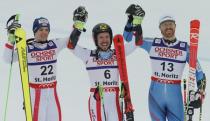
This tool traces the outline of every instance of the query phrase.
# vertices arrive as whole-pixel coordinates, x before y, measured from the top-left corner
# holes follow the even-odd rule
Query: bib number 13
[[[161,62],[162,69],[163,71],[168,70],[166,71],[172,72],[174,69],[174,64],[173,63],[169,63],[163,62],[162,64]]]

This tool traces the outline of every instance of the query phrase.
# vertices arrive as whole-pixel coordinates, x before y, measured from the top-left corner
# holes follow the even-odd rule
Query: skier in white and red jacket
[[[57,81],[57,75],[56,71],[57,59],[59,53],[62,49],[67,48],[67,45],[70,45],[69,42],[71,40],[71,36],[63,39],[54,39],[48,40],[48,36],[50,32],[50,25],[49,20],[43,17],[35,19],[33,23],[34,38],[27,40],[27,54],[28,68],[29,78],[30,94],[32,103],[33,121],[61,121],[62,119],[61,114],[61,110],[57,93],[56,89]],[[13,33],[10,33],[20,27],[21,25],[15,22],[8,27],[8,41],[5,45],[4,56],[4,60],[9,63],[11,63],[13,50],[14,50],[13,61],[18,61],[17,52],[14,48],[15,41]]]
[[[83,61],[86,66],[86,69],[89,75],[90,83],[90,90],[89,107],[90,121],[122,121],[123,115],[119,99],[119,87],[120,83],[119,78],[119,74],[115,49],[111,49],[112,42],[113,38],[113,33],[111,28],[108,24],[104,23],[100,23],[94,26],[92,30],[92,34],[93,40],[96,46],[96,49],[92,50],[84,48],[78,45],[77,42],[80,35],[80,31],[84,31],[84,25],[86,21],[84,19],[86,15],[79,11],[86,11],[84,7],[80,7],[75,10],[74,15],[74,25],[75,29],[74,40],[72,40],[72,45],[74,45],[73,53],[79,58]],[[134,51],[136,47],[135,41],[125,45],[125,54],[127,55]],[[134,121],[133,114],[133,108],[131,104],[130,110],[126,112],[126,117],[127,121]]]

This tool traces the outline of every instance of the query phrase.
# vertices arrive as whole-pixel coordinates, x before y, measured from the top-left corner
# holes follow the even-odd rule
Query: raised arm
[[[135,50],[136,46],[139,46],[141,44],[142,40],[142,29],[141,24],[143,19],[145,15],[145,11],[138,5],[132,4],[126,9],[126,13],[128,16],[128,20],[126,26],[125,26],[123,35],[126,41],[127,41],[131,43],[125,45],[125,49],[126,55],[130,54],[131,52]],[[130,41],[132,40],[133,36],[134,35],[135,42],[131,42]]]
[[[17,23],[19,22],[14,19],[13,23],[12,21],[10,25],[8,25],[9,23],[10,18],[7,23],[7,29],[8,37],[8,41],[5,45],[3,56],[3,59],[6,61],[4,62],[11,63],[11,61],[17,61],[18,59],[17,55],[17,51],[14,49],[15,41],[15,37],[14,33],[16,29],[21,27],[21,24]]]
[[[88,17],[88,13],[85,8],[86,7],[80,6],[76,9],[75,10],[73,14],[73,19],[74,23],[73,26],[73,30],[70,35],[69,39],[68,48],[70,49],[74,49],[76,46],[79,39],[80,35],[82,31],[84,32],[87,30],[84,27]]]
[[[84,63],[86,62],[91,52],[91,50],[89,50],[78,45],[77,44],[78,41],[81,34],[81,32],[85,32],[87,30],[84,27],[88,17],[88,13],[85,8],[86,7],[80,6],[76,9],[75,10],[73,14],[73,19],[74,23],[73,26],[73,30],[70,35],[68,43],[68,48],[72,51],[74,55],[81,59]]]

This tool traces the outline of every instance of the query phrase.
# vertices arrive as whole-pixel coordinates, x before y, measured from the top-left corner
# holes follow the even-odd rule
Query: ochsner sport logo
[[[54,59],[55,54],[56,54],[54,49],[50,49],[52,50],[37,51],[33,51],[31,54],[31,58],[35,58],[36,60],[35,61],[37,62],[50,61]]]
[[[155,53],[157,53],[159,57],[168,58],[173,59],[177,59],[178,56],[182,56],[183,54],[181,50],[176,49],[172,48],[160,47],[155,47]]]

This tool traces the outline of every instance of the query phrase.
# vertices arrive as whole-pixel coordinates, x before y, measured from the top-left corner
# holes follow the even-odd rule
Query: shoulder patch
[[[48,44],[50,47],[54,45],[55,44],[51,41],[49,41]]]
[[[180,42],[180,47],[184,48],[185,46],[186,48],[186,43],[184,42]]]
[[[154,43],[159,44],[161,43],[161,38],[154,38]]]
[[[90,56],[96,56],[96,52],[97,54],[96,50],[91,50]]]
[[[28,46],[29,49],[34,49],[34,46],[30,44]]]

